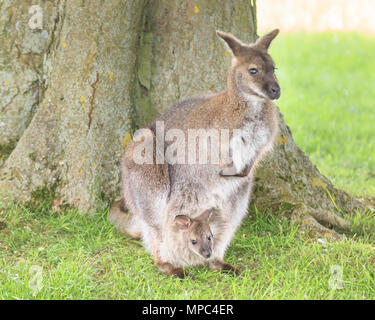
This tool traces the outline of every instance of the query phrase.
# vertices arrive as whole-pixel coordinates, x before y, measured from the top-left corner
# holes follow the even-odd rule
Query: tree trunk
[[[129,132],[145,124],[178,100],[206,92],[217,92],[225,89],[227,72],[230,60],[229,54],[215,34],[215,29],[231,32],[246,43],[256,39],[255,1],[242,0],[219,2],[215,1],[125,0],[92,2],[79,0],[40,1],[43,14],[43,30],[31,30],[27,22],[30,18],[28,11],[33,1],[8,0],[0,4],[1,39],[0,72],[1,87],[0,116],[2,153],[13,150],[2,165],[0,187],[4,198],[27,202],[40,191],[50,191],[65,202],[86,211],[97,205],[97,194],[103,194],[111,201],[120,195],[120,157]],[[297,218],[304,218],[307,225],[317,225],[310,215],[327,226],[347,226],[337,213],[341,211],[348,213],[363,206],[350,196],[334,187],[311,163],[294,142],[289,129],[280,114],[281,133],[274,150],[258,170],[253,198],[257,206],[277,207]]]
[[[106,1],[94,2],[77,0],[45,1],[41,3],[44,20],[51,19],[50,24],[44,23],[44,29],[29,31],[27,6],[20,12],[20,4],[26,1],[7,1],[1,8],[1,21],[12,21],[4,28],[5,38],[10,36],[8,52],[12,53],[11,46],[18,41],[21,45],[29,32],[36,37],[46,31],[49,39],[41,51],[40,64],[35,67],[35,74],[39,75],[37,88],[39,100],[35,113],[27,129],[15,136],[9,136],[6,129],[4,140],[10,141],[15,138],[19,138],[17,145],[6,161],[1,171],[0,187],[6,195],[21,201],[28,201],[40,191],[50,191],[59,195],[65,202],[79,207],[83,210],[88,210],[97,200],[95,196],[101,190],[112,197],[118,193],[120,184],[119,161],[122,151],[121,143],[124,136],[130,129],[132,109],[134,105],[132,96],[136,86],[136,66],[139,37],[143,29],[143,17],[146,1]],[[10,54],[4,58],[15,68],[23,69],[23,64]],[[10,111],[16,114],[18,109],[27,109],[26,103],[21,106],[15,102],[7,107]],[[27,59],[34,59],[35,52],[25,52]],[[19,17],[6,19],[10,12],[16,12]],[[18,22],[18,28],[27,30],[20,34],[16,32]],[[8,101],[11,90],[4,94]]]

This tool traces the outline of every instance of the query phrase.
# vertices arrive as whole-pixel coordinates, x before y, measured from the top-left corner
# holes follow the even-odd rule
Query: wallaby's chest
[[[232,197],[240,193],[246,204],[250,191],[251,177],[231,177],[227,178],[221,177],[219,173],[220,169],[219,165],[214,164],[208,165],[202,165],[198,163],[193,165],[188,164],[184,165],[170,166],[171,190],[169,203],[175,203],[175,210],[189,213],[206,209],[210,207],[223,206],[229,202],[237,203],[238,201]],[[237,119],[237,123],[230,130],[232,133],[229,138],[229,164],[232,160],[236,173],[240,172],[248,165],[252,166],[259,158],[266,146],[270,144],[272,139],[272,126],[268,112],[267,106],[260,103],[250,107]],[[228,163],[228,158],[224,154],[225,159],[224,163]],[[198,154],[201,150],[197,142]],[[221,128],[216,122],[215,128]],[[228,149],[227,146],[220,151]],[[242,194],[242,189],[247,191]],[[212,143],[206,145],[212,147]],[[223,126],[225,129],[225,124],[223,121]],[[220,153],[220,158],[224,155]]]
[[[254,163],[264,147],[270,142],[272,129],[269,124],[262,105],[258,103],[247,111],[244,115],[239,127],[233,131],[233,135],[230,143],[232,154],[232,161],[237,173],[244,169],[246,166],[250,166]]]

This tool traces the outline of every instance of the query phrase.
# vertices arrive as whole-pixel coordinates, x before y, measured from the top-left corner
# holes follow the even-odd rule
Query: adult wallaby
[[[280,89],[274,71],[274,63],[267,51],[271,42],[279,32],[275,29],[252,44],[246,45],[230,34],[217,31],[217,35],[226,42],[232,53],[232,62],[228,74],[226,91],[221,93],[201,96],[183,101],[169,109],[148,126],[152,140],[153,160],[152,164],[138,164],[135,160],[135,155],[141,142],[133,140],[128,146],[123,159],[123,211],[119,210],[119,205],[113,207],[109,215],[109,220],[115,223],[120,231],[136,237],[141,236],[147,249],[152,253],[156,266],[165,273],[166,264],[172,270],[175,266],[169,261],[165,261],[165,231],[173,222],[176,216],[183,215],[194,219],[203,212],[215,207],[217,213],[210,220],[210,227],[215,238],[215,243],[208,265],[211,270],[231,270],[238,273],[237,269],[224,261],[224,254],[234,234],[247,212],[255,169],[266,153],[271,149],[278,130],[277,109],[271,100],[280,98]],[[170,143],[159,144],[160,135],[156,130],[161,122],[167,135],[170,129],[178,129],[188,136],[192,129],[215,130],[229,129],[229,148],[230,160],[223,163],[215,163],[203,164],[186,162],[178,163],[157,162],[156,159],[167,154]],[[120,213],[128,210],[132,213],[125,215]],[[167,138],[163,132],[162,139]],[[212,143],[211,136],[207,139]]]

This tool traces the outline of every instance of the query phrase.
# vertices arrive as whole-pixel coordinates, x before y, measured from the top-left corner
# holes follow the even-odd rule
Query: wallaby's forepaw
[[[181,279],[185,278],[187,275],[182,268],[177,268],[173,270],[172,270],[170,274],[168,275],[171,275]]]
[[[196,277],[193,275],[187,272],[183,269],[183,275],[185,276],[180,276],[176,275],[177,277],[182,279],[183,278],[189,278],[193,280],[196,280]]]
[[[231,176],[240,177],[247,177],[249,173],[252,166],[249,164],[250,165],[246,165],[241,172],[237,172],[234,166],[222,168],[219,172],[219,175],[225,177]]]
[[[167,275],[174,276],[182,279],[190,275],[186,273],[183,268],[179,267],[176,267],[171,264],[167,262],[157,262],[155,266],[163,273]]]
[[[214,260],[209,262],[209,269],[212,270],[216,270],[224,272],[232,272],[236,275],[238,276],[241,273],[239,269],[235,267],[228,263],[218,260]]]
[[[219,174],[221,176],[234,176],[236,175],[235,168],[233,167],[229,168],[226,168],[220,169]]]

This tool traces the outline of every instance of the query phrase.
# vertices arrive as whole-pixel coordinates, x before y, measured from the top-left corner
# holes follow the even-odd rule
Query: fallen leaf
[[[123,141],[122,142],[122,146],[124,150],[126,147],[130,142],[132,138],[130,133],[127,133],[124,137]]]

